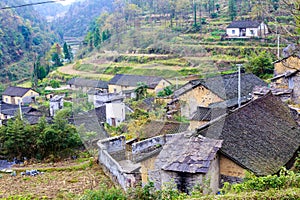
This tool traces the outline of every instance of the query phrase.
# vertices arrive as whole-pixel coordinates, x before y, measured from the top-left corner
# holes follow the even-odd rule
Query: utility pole
[[[241,64],[238,64],[238,107],[241,107]]]
[[[276,24],[276,28],[277,42],[277,58],[280,59],[280,48],[279,50],[280,42],[280,36],[278,32],[278,28]]]
[[[20,115],[20,119],[23,120],[22,117],[22,112],[21,105],[21,101],[19,101],[19,107]]]
[[[197,20],[196,17],[197,19],[196,12],[196,7],[195,0],[193,0],[193,4],[194,16],[194,27],[198,26],[197,25]]]

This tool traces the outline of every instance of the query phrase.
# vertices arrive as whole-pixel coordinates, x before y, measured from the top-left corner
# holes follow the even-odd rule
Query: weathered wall
[[[222,155],[220,157],[220,174],[223,175],[227,176],[243,178],[245,175],[245,169],[241,167],[232,161]]]
[[[171,85],[169,82],[163,79],[157,84],[157,85],[154,90],[155,90],[155,93],[157,93],[162,90],[166,87]]]
[[[274,75],[276,76],[282,74],[283,74],[288,71],[295,70],[300,70],[300,59],[296,56],[291,56],[287,58],[282,60],[281,62],[278,62],[274,64]]]
[[[284,77],[280,78],[275,81],[276,87],[288,89],[293,89],[293,91],[292,100],[296,103],[300,103],[300,74],[298,71],[298,73],[290,77]],[[276,76],[284,74],[291,71],[300,70],[300,59],[296,56],[291,56],[287,58],[282,60],[281,62],[275,63],[274,68],[274,75]]]
[[[208,107],[209,104],[223,101],[222,99],[203,86],[201,85],[189,91],[179,97],[181,110],[181,115],[186,117],[189,118],[190,118],[195,111],[196,111],[198,106],[207,107]]]
[[[155,166],[154,165],[156,158],[158,154],[155,155],[149,158],[142,161],[141,162],[141,166],[140,173],[141,171],[142,184],[143,186],[148,183],[149,178],[148,174],[149,170],[153,170]]]
[[[198,128],[203,125],[209,122],[210,121],[191,121],[193,120],[190,121],[189,130],[196,130],[194,129]]]
[[[113,137],[105,139],[100,141],[102,146],[116,161],[125,160],[125,155],[126,143],[125,138],[124,136],[120,136],[118,137]]]
[[[211,193],[216,194],[218,192],[220,183],[220,157],[217,153],[215,157],[212,161],[210,165],[209,170],[205,176],[205,179],[208,180],[209,180],[209,189],[203,192],[207,193]]]
[[[173,138],[174,134],[167,134],[169,135],[164,135],[158,136],[151,138],[135,143],[132,144],[132,153],[133,161],[135,162],[139,162],[152,156],[153,155],[155,155],[160,152],[163,145],[171,139]]]
[[[99,150],[99,155],[98,160],[104,171],[115,183],[117,183],[126,191],[128,188],[133,187],[140,181],[140,174],[138,173],[129,173],[124,170],[121,166],[116,159],[126,158],[125,157],[125,151],[124,152],[124,155],[120,156],[117,154],[123,154],[122,152],[125,150],[125,141],[125,137],[123,136],[119,136],[121,137],[116,137],[110,138],[103,140],[98,141],[97,146],[98,144]]]

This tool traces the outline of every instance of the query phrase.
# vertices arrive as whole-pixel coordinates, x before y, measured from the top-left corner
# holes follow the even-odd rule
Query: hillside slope
[[[27,7],[23,7],[12,9],[5,9],[0,11],[0,20],[1,24],[0,31],[0,79],[2,83],[5,82],[17,80],[22,78],[29,77],[31,65],[30,63],[35,56],[42,55],[50,48],[51,43],[57,40],[55,35],[48,26],[44,19],[40,17],[38,13],[30,6]],[[0,2],[1,7],[20,5],[24,4],[24,0],[16,0],[12,2],[9,0],[4,0]]]

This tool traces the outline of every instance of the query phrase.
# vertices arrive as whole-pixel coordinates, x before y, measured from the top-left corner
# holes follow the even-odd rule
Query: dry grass
[[[85,164],[87,163],[76,165],[74,163],[69,166],[70,163],[60,163],[53,167],[53,164],[48,166],[46,165],[38,165],[28,166],[25,168],[32,169],[43,169],[47,171],[43,174],[35,176],[22,176],[19,171],[15,177],[14,177],[9,174],[1,174],[2,178],[0,178],[0,198],[5,198],[12,197],[20,195],[22,196],[41,199],[42,198],[65,199],[75,199],[84,193],[85,190],[90,189],[98,189],[100,184],[103,183],[107,185],[112,186],[110,179],[105,175],[99,165],[95,164],[91,166]],[[18,171],[22,170],[18,168]]]

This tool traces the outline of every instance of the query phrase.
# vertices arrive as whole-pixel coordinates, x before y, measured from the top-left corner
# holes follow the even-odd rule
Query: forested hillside
[[[68,12],[64,16],[59,18],[53,22],[53,28],[62,34],[67,37],[79,37],[84,35],[87,33],[89,26],[90,23],[104,11],[106,11],[110,12],[112,9],[112,4],[113,0],[85,0],[87,1],[73,3],[70,7]]]
[[[0,79],[2,83],[21,79],[25,77],[30,77],[30,69],[34,66],[30,64],[34,59],[35,57],[44,55],[49,49],[52,43],[58,39],[53,32],[52,32],[47,24],[32,7],[28,6],[29,7],[24,7],[12,9],[4,9],[0,10],[0,19],[1,23],[0,30],[0,47],[1,45],[0,54]],[[5,0],[0,2],[1,7],[20,5],[24,4],[24,0],[13,0],[15,1]]]
[[[263,21],[268,24],[270,33],[271,33],[267,39],[270,44],[276,41],[275,32],[281,34],[281,39],[283,43],[297,42],[296,24],[290,10],[291,6],[284,1],[274,0],[263,0],[255,2],[244,0],[212,0],[202,1],[180,0],[162,0],[158,1],[152,0],[148,0],[144,1],[140,0],[122,1],[114,1],[114,12],[110,14],[101,15],[90,30],[86,37],[86,44],[90,50],[93,45],[99,47],[97,41],[107,30],[116,40],[108,46],[114,45],[111,49],[116,48],[116,41],[118,48],[123,49],[120,45],[125,43],[128,45],[128,40],[132,40],[126,50],[137,48],[150,49],[154,46],[153,38],[160,37],[157,42],[164,38],[167,40],[171,40],[168,34],[164,36],[162,34],[171,33],[176,35],[185,34],[190,34],[201,43],[201,41],[212,42],[218,42],[225,33],[226,27],[234,20],[256,20]],[[181,42],[191,44],[183,38]],[[150,34],[153,30],[155,34]],[[157,49],[154,51],[161,51]]]
[[[69,7],[68,5],[65,6],[57,2],[58,3],[48,3],[35,5],[34,8],[39,14],[47,19],[47,21],[51,21],[55,19],[57,17],[62,16],[68,11]],[[28,0],[25,2],[32,3],[39,3],[42,1],[38,0]]]

